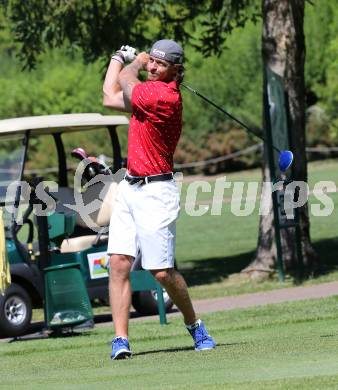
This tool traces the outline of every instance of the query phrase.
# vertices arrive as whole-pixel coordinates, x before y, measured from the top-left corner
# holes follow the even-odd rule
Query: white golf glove
[[[136,49],[132,47],[127,45],[123,45],[112,57],[112,59],[114,59],[122,63],[123,64],[126,62],[132,62],[136,57]]]

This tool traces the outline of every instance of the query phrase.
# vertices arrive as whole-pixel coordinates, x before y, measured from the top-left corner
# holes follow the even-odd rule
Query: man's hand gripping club
[[[120,49],[116,51],[116,53],[112,56],[112,60],[113,59],[123,64],[124,64],[127,62],[132,62],[136,57],[136,49],[128,45],[122,45]]]

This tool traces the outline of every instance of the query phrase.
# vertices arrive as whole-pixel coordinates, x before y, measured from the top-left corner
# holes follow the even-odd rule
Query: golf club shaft
[[[241,121],[225,110],[209,99],[205,96],[200,93],[196,90],[189,86],[183,83],[181,83],[181,85],[207,102],[233,120],[239,124],[251,133],[265,142],[265,138],[261,135],[257,133]],[[273,145],[272,144],[273,149],[274,149],[280,153],[282,153],[281,152],[278,148]]]

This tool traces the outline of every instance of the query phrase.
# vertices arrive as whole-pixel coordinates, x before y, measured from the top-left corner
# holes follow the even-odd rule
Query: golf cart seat
[[[79,227],[92,229],[94,234],[100,227],[103,228],[109,225],[110,218],[112,214],[117,187],[117,183],[115,182],[99,181],[88,187],[84,193],[77,193],[74,197],[74,190],[66,187],[60,187],[56,193],[54,193],[59,202],[56,211],[69,210],[65,205],[70,204],[74,205],[79,198],[85,207],[86,206],[99,199],[101,202],[101,208],[93,207],[93,212],[89,213],[87,217],[76,210],[76,225],[81,226]],[[97,234],[83,235],[63,240],[60,249],[61,253],[67,253],[80,251],[93,246],[99,246],[107,243],[108,237],[106,234],[95,233]]]

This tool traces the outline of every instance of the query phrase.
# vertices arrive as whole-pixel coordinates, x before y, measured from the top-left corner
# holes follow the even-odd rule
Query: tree
[[[307,181],[307,169],[305,147],[305,83],[304,78],[305,42],[303,29],[304,13],[304,0],[263,0],[263,20],[262,51],[264,64],[276,73],[282,77],[288,98],[288,106],[292,132],[293,150],[295,158],[294,171],[294,180],[301,181]],[[276,254],[272,211],[268,215],[260,217],[260,226],[256,258],[245,271],[250,272],[254,275],[269,272],[274,269]],[[317,261],[317,257],[311,244],[309,228],[308,209],[306,204],[299,209],[300,225],[303,259],[305,271],[309,275],[314,271]],[[295,271],[297,262],[296,251],[294,246],[295,236],[295,229],[283,230],[282,231],[282,248],[286,269],[291,272]],[[264,181],[270,181],[269,170],[265,164],[264,171]]]
[[[85,0],[78,2],[63,0],[31,0],[23,2],[19,0],[0,0],[0,6],[2,6],[11,22],[17,40],[21,45],[19,55],[25,67],[34,67],[39,56],[47,47],[58,47],[67,42],[72,49],[82,48],[85,61],[91,61],[103,55],[108,56],[113,48],[118,47],[126,42],[132,42],[137,48],[146,48],[154,39],[166,36],[173,36],[184,44],[188,42],[200,50],[206,55],[213,53],[220,54],[227,36],[236,27],[243,26],[247,20],[257,21],[260,14],[258,0],[226,0],[222,1],[214,0],[183,0],[179,2],[172,0],[126,0],[122,1],[106,0]]]
[[[296,180],[306,181],[307,177],[305,150],[304,62],[305,48],[303,28],[304,12],[304,0],[262,0],[262,4],[254,0],[183,0],[179,2],[171,0],[126,0],[122,2],[110,0],[84,0],[80,3],[62,0],[32,0],[25,2],[18,0],[0,0],[10,19],[17,39],[22,45],[20,55],[25,66],[32,67],[45,47],[59,46],[67,42],[72,47],[80,46],[83,50],[85,60],[90,61],[103,55],[107,58],[112,49],[126,42],[134,42],[139,48],[146,48],[153,39],[165,36],[171,36],[183,43],[188,43],[205,55],[220,54],[224,48],[228,34],[236,27],[245,25],[248,20],[256,22],[263,16],[264,30],[262,40],[264,62],[272,66],[283,79],[289,98],[289,104],[294,140],[294,152],[296,164]],[[261,218],[259,239],[256,258],[247,271],[272,271],[274,267],[274,231],[272,221],[272,212],[267,218]],[[315,256],[310,240],[307,207],[300,209],[304,261],[310,271],[313,267]],[[283,246],[289,270],[293,268],[293,249],[290,244],[291,239],[283,239]],[[267,168],[263,177],[268,178]]]

